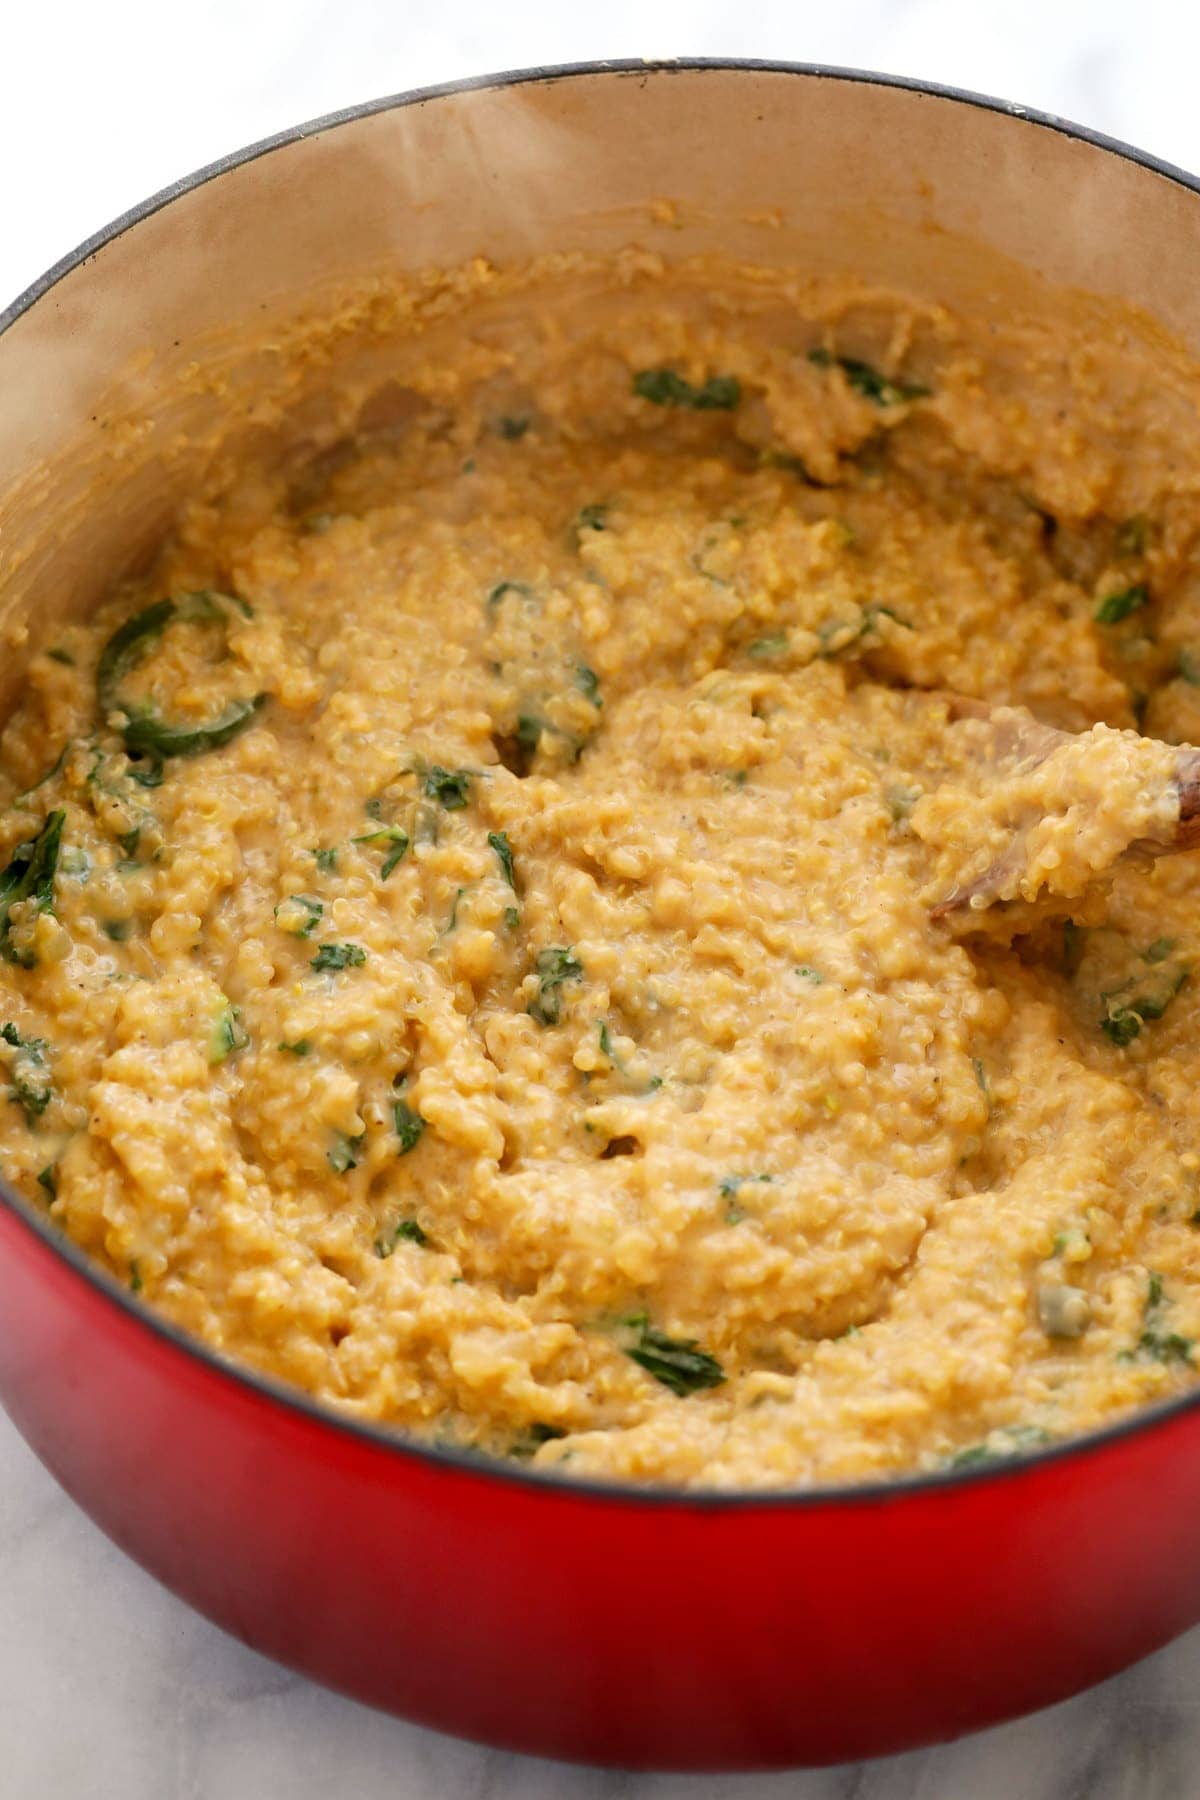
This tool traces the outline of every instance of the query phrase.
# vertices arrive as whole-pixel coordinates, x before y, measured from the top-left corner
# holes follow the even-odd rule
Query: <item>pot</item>
[[[0,1186],[0,1399],[56,1478],[120,1546],[190,1603],[258,1649],[356,1697],[426,1724],[520,1750],[627,1767],[752,1768],[856,1759],[948,1737],[1060,1699],[1146,1654],[1200,1619],[1200,1393],[1009,1464],[857,1488],[762,1494],[686,1493],[574,1482],[413,1444],[322,1410],[297,1393],[232,1367],[148,1312],[11,1191]],[[318,440],[324,363],[305,390],[283,394],[273,347],[302,315],[319,316],[341,284],[485,256],[504,263],[548,249],[613,250],[635,241],[671,256],[709,247],[816,270],[841,268],[973,307],[1138,304],[1200,355],[1199,202],[1191,179],[1100,137],[970,96],[873,76],[762,64],[690,63],[538,71],[387,99],[296,130],[202,171],[128,215],[50,272],[0,318],[1,707],[18,688],[26,650],[149,552],[228,419],[231,393],[254,393],[244,432],[268,436],[286,405]]]

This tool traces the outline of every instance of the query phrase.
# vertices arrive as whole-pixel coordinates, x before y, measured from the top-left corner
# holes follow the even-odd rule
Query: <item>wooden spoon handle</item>
[[[1177,825],[1165,835],[1130,840],[1120,854],[1153,858],[1200,848],[1200,750],[1187,747],[1178,750],[1170,783],[1178,797],[1179,815]],[[949,708],[950,720],[996,718],[995,745],[1002,751],[1014,750],[1037,763],[1071,740],[1067,734],[1023,718],[963,697],[953,696]],[[1016,841],[995,863],[972,882],[957,887],[929,910],[935,922],[964,909],[988,905],[997,898],[1020,861],[1020,843]]]
[[[1189,750],[1181,753],[1175,780],[1179,792],[1180,810],[1179,824],[1171,847],[1180,851],[1200,847],[1200,751]]]

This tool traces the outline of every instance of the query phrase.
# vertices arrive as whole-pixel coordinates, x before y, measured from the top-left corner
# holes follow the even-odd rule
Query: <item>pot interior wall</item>
[[[334,124],[230,167],[155,209],[75,265],[0,336],[0,711],[10,699],[29,649],[151,552],[181,500],[236,423],[234,440],[259,445],[280,434],[317,445],[331,420],[343,361],[387,374],[387,336],[304,325],[328,317],[348,292],[481,256],[499,264],[551,251],[611,251],[636,243],[669,259],[704,250],[815,273],[850,271],[951,305],[1007,314],[1064,308],[1075,314],[1106,299],[1147,306],[1163,326],[1200,349],[1194,193],[1183,184],[1020,116],[901,87],[769,69],[611,69],[449,93]]]

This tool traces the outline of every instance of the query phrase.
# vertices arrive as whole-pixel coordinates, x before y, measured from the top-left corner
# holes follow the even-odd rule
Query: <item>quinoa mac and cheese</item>
[[[0,1166],[14,1186],[146,1303],[220,1353],[365,1421],[567,1474],[734,1488],[865,1480],[1005,1456],[1091,1428],[1191,1385],[1200,1362],[1200,986],[1200,877],[1195,856],[1113,860],[1128,842],[1171,832],[1173,746],[1200,738],[1199,432],[1190,371],[1160,381],[1138,347],[969,320],[864,287],[631,257],[609,267],[552,268],[494,300],[487,286],[405,340],[389,404],[331,445],[196,493],[155,565],[34,654],[0,756]],[[972,782],[955,695],[1090,736],[992,803]],[[935,900],[1001,850],[1020,813],[1036,841],[1037,873],[964,928],[930,917]]]

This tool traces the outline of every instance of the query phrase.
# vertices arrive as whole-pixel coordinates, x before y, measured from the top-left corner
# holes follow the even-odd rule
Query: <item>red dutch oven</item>
[[[49,1470],[119,1545],[185,1599],[252,1646],[358,1698],[436,1727],[529,1752],[631,1767],[751,1768],[860,1758],[948,1737],[1060,1699],[1153,1650],[1200,1619],[1200,1393],[1020,1461],[874,1486],[772,1494],[685,1493],[566,1481],[403,1441],[320,1409],[299,1394],[231,1367],[147,1311],[0,1184],[0,1399]],[[487,256],[501,262],[548,249],[612,250],[635,241],[669,256],[712,246],[795,267],[851,269],[953,304],[1046,306],[1057,283],[1145,307],[1200,355],[1200,206],[1192,179],[1096,136],[963,94],[824,69],[708,63],[545,70],[386,100],[309,126],[217,164],[150,201],[55,268],[0,319],[0,643],[0,708],[20,686],[23,645],[95,597],[154,542],[195,473],[224,392],[205,372],[228,368],[234,337],[265,371],[277,323],[326,304],[337,283]]]

